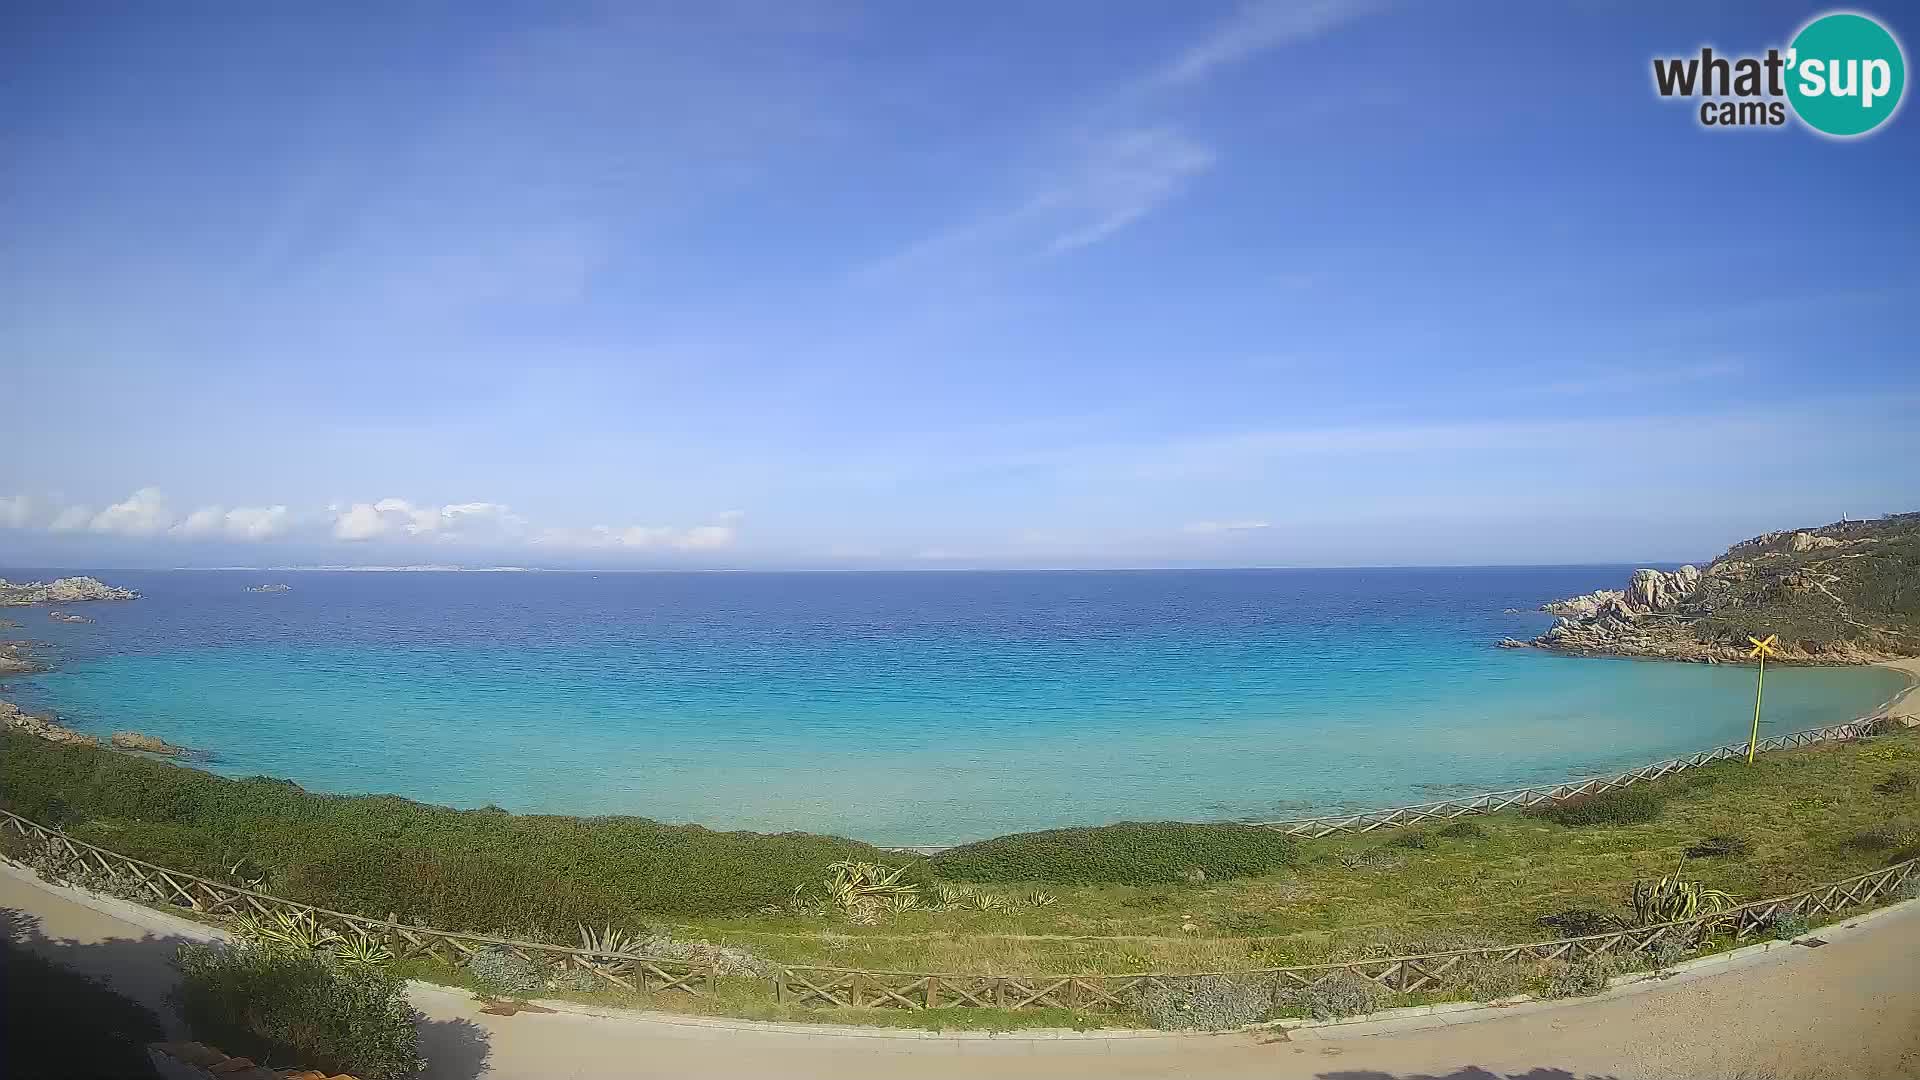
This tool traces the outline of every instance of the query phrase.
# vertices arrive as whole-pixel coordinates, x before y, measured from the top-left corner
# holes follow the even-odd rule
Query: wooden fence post
[[[787,994],[787,970],[783,967],[778,967],[773,978],[775,1003],[785,1003]]]

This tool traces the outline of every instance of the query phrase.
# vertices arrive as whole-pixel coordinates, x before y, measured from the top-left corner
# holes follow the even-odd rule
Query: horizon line
[[[897,574],[1022,573],[1287,572],[1345,570],[1438,570],[1600,568],[1708,565],[1714,560],[1656,560],[1635,560],[1531,563],[1417,563],[1302,565],[1179,566],[1151,565],[1098,567],[1050,566],[886,567],[807,567],[605,568],[406,566],[154,567],[58,566],[14,567],[19,570],[95,573],[169,573],[176,572],[287,573],[649,574]]]

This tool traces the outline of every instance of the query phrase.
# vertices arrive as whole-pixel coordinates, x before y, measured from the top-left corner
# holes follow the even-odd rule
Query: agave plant
[[[824,887],[827,897],[834,905],[849,911],[885,903],[894,897],[918,894],[918,885],[903,879],[910,868],[906,866],[892,867],[881,864],[856,861],[840,861],[830,865]]]
[[[974,910],[982,912],[1004,912],[1012,910],[1013,905],[1007,897],[993,893],[981,891],[973,894],[967,901],[967,906]]]
[[[584,951],[599,953],[634,954],[642,952],[645,939],[643,935],[612,927],[610,923],[598,930],[585,925],[579,925],[581,947]]]
[[[363,969],[381,968],[392,962],[394,957],[387,944],[377,938],[360,934],[349,936],[336,935],[333,941],[326,946],[326,951],[344,967]]]
[[[341,940],[337,933],[321,925],[312,913],[304,911],[276,911],[270,917],[260,918],[241,916],[235,920],[234,931],[241,937],[270,948],[278,948],[309,952],[330,948]]]
[[[1640,880],[1633,885],[1632,901],[1637,925],[1649,925],[1686,920],[1705,915],[1716,915],[1733,906],[1733,897],[1725,891],[1708,888],[1702,882],[1684,879],[1677,872],[1654,881]]]
[[[1025,905],[1036,908],[1054,907],[1058,902],[1058,896],[1042,891],[1036,891],[1025,897]]]

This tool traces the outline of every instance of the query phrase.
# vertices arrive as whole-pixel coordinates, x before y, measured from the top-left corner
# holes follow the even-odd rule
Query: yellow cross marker
[[[1758,658],[1759,664],[1756,688],[1756,699],[1754,717],[1747,761],[1751,765],[1755,756],[1764,682],[1765,661],[1768,656],[1778,656],[1773,647],[1777,644],[1777,635],[1770,634],[1763,640],[1749,636],[1748,640],[1753,646],[1749,653],[1750,657]]]

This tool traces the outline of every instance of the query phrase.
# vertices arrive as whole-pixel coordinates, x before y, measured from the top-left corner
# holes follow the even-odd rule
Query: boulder
[[[137,732],[123,731],[114,733],[109,739],[111,746],[122,749],[173,756],[181,755],[187,752],[186,748],[176,746],[156,737]]]
[[[1794,553],[1803,553],[1815,550],[1840,547],[1842,542],[1823,535],[1806,531],[1795,531],[1789,539],[1787,548]]]

